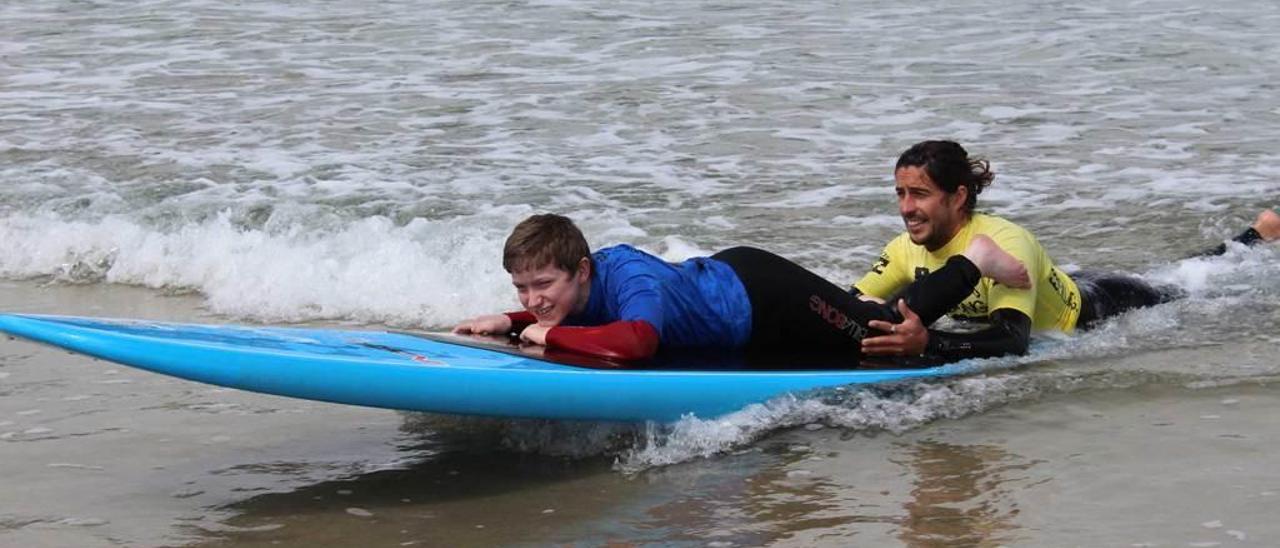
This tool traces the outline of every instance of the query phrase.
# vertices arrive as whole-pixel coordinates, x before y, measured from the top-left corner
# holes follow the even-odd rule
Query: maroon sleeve
[[[547,331],[546,341],[549,348],[561,349],[613,360],[630,361],[651,357],[656,353],[659,343],[659,336],[655,328],[648,322],[639,320],[617,321],[600,326],[579,327],[561,326],[554,327]]]
[[[523,311],[508,312],[504,313],[512,322],[512,330],[519,333],[520,329],[516,326],[529,325],[537,322],[536,318],[531,312],[521,310]]]

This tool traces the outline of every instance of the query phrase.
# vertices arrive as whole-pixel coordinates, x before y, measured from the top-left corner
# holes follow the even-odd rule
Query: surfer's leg
[[[952,256],[941,268],[911,283],[886,305],[894,311],[892,323],[900,323],[902,320],[896,310],[896,299],[904,300],[910,309],[919,316],[922,324],[927,327],[953,309],[970,296],[982,275],[978,267],[964,256]]]
[[[917,280],[902,290],[898,295],[920,318],[923,325],[928,326],[956,307],[971,294],[981,277],[986,276],[1011,287],[1020,288],[1030,288],[1030,282],[1026,268],[1019,260],[1003,250],[991,239],[983,234],[973,239],[962,255],[950,257],[943,267]],[[896,307],[892,301],[889,305],[896,312]]]
[[[970,243],[961,255],[950,257],[943,267],[918,279],[898,292],[888,304],[896,312],[896,301],[902,299],[917,314],[924,325],[928,326],[956,307],[971,294],[981,277],[986,277],[1010,287],[1024,289],[1032,287],[1026,266],[1015,257],[1004,250],[988,236],[978,234]]]
[[[893,303],[885,304],[863,301],[801,266],[770,252],[748,247],[737,247],[718,253],[711,258],[730,264],[746,289],[753,308],[752,346],[758,348],[841,348],[860,353],[861,340],[868,334],[870,319],[898,323],[902,321]],[[914,283],[904,293],[908,304],[926,322],[931,323],[964,300],[971,292],[981,275],[976,266],[965,257],[955,257],[942,268]]]
[[[1080,289],[1082,300],[1081,312],[1076,328],[1087,329],[1108,318],[1133,309],[1156,305],[1183,297],[1185,292],[1175,286],[1154,286],[1137,277],[1120,274],[1085,270],[1070,274]],[[1280,240],[1280,214],[1269,208],[1259,213],[1251,226],[1230,240],[1248,246]],[[1223,255],[1228,250],[1226,243],[1193,256],[1195,257]]]
[[[760,350],[792,350],[840,349],[855,356],[860,354],[861,339],[867,334],[866,322],[872,319],[891,319],[888,307],[859,300],[819,276],[788,260],[770,252],[750,247],[736,247],[716,253],[712,258],[726,263],[735,271],[746,290],[752,306],[752,333],[749,347]]]
[[[1235,237],[1230,241],[1250,246],[1260,243],[1269,242],[1280,240],[1280,214],[1270,209],[1266,209],[1259,213],[1254,222],[1250,227]],[[1227,250],[1227,244],[1224,243],[1194,256],[1215,256],[1224,254]]]
[[[1093,271],[1086,270],[1070,274],[1081,292],[1082,307],[1076,328],[1089,329],[1104,320],[1130,310],[1152,306],[1180,298],[1184,295],[1181,289],[1173,286],[1155,286],[1137,277],[1118,273]]]

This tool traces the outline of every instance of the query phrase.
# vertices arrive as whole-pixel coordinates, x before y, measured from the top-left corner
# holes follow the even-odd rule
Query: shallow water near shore
[[[518,306],[497,256],[512,224],[535,211],[571,214],[596,247],[626,242],[674,261],[745,243],[775,251],[842,285],[856,280],[903,225],[894,208],[891,171],[896,155],[922,138],[952,138],[991,162],[997,176],[978,206],[1030,228],[1061,266],[1124,271],[1181,289],[1186,299],[1122,316],[1087,334],[1036,337],[1029,356],[977,362],[982,372],[963,378],[785,397],[720,417],[641,425],[480,419],[415,415],[250,394],[172,379],[19,341],[0,340],[0,546],[626,545],[739,546],[1277,546],[1277,382],[1280,378],[1280,247],[1233,248],[1222,258],[1179,260],[1237,234],[1261,208],[1280,206],[1280,112],[1273,97],[1280,72],[1280,5],[1262,0],[1210,5],[1182,0],[1108,0],[1091,4],[990,2],[767,2],[389,1],[360,4],[271,0],[246,4],[189,0],[40,2],[16,0],[0,6],[0,272],[0,312],[57,313],[164,320],[440,330],[473,315]]]
[[[15,546],[205,545],[209,546],[633,544],[723,546],[846,544],[930,546],[989,545],[1173,546],[1270,545],[1280,534],[1272,517],[1280,508],[1280,475],[1266,456],[1280,450],[1274,419],[1280,408],[1280,367],[1273,358],[1275,342],[1234,345],[1229,356],[1219,347],[1156,349],[1120,357],[1043,360],[970,378],[860,394],[778,402],[713,421],[688,420],[672,426],[474,419],[408,414],[237,392],[151,374],[16,340],[4,344],[0,360],[4,394],[0,401],[0,469],[9,487],[0,499],[0,540]],[[9,310],[211,321],[191,297],[166,297],[142,290],[104,286],[56,287],[4,282],[0,300]],[[1249,372],[1234,378],[1197,373],[1227,367]],[[1169,372],[1170,363],[1193,365]]]

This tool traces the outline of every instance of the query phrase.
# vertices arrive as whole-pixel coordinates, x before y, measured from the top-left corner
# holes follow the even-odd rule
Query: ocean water
[[[1047,524],[1055,487],[1079,476],[1069,451],[1020,457],[1070,442],[1106,451],[1093,436],[1127,437],[1131,452],[1166,441],[1160,434],[1125,429],[1166,407],[1207,416],[1200,404],[1246,411],[1238,433],[1167,421],[1190,438],[1242,435],[1256,454],[1277,449],[1272,386],[1280,373],[1280,248],[1234,249],[1220,258],[1180,260],[1239,232],[1261,208],[1280,205],[1280,4],[1258,0],[1215,5],[1179,0],[1067,2],[770,2],[388,1],[372,3],[180,0],[11,2],[0,6],[0,291],[7,310],[246,322],[372,325],[440,331],[467,317],[517,306],[498,254],[508,230],[529,213],[573,215],[595,247],[627,242],[675,261],[743,243],[774,250],[843,285],[856,280],[900,227],[890,173],[898,153],[922,139],[950,138],[991,162],[997,176],[979,206],[1031,228],[1061,265],[1126,271],[1185,289],[1185,300],[1124,316],[1089,334],[1038,338],[1029,357],[986,361],[987,374],[951,381],[776,401],[718,419],[651,425],[505,422],[387,414],[215,391],[10,342],[0,344],[0,461],[31,497],[0,495],[0,535],[28,545],[150,545],[211,540],[245,545],[317,541],[325,521],[301,521],[318,490],[391,492],[366,504],[429,499],[395,520],[361,506],[335,507],[335,538],[455,545],[609,541],[687,545],[846,544],[1184,545],[1207,542],[1272,545],[1280,530],[1262,517],[1241,525],[1145,501],[1104,478],[1080,497],[1113,497],[1138,510],[1168,509],[1174,523],[1135,519],[1083,538]],[[1035,472],[1000,488],[932,486],[982,508],[1009,504],[996,521],[953,532],[909,527],[948,516],[891,484],[884,495],[849,480],[848,466],[888,477],[922,476],[933,461],[1005,463]],[[528,537],[454,524],[415,541],[417,515],[481,515],[488,494],[521,508],[568,487],[614,493],[605,509],[543,527],[527,517]],[[1214,467],[1274,509],[1280,479],[1257,461],[1193,445],[1199,460],[1173,467],[1172,476],[1211,478]],[[779,473],[746,498],[791,504],[787,512],[716,505],[715,481],[740,482]],[[388,487],[385,474],[434,485],[456,467],[480,479],[431,498]],[[1096,429],[1060,425],[1057,416],[1094,417],[1073,400],[1119,418]],[[1161,491],[1164,500],[1219,493],[1208,479]],[[99,511],[84,508],[81,473],[100,475]],[[56,455],[59,450],[119,460],[128,471]],[[126,465],[129,445],[190,462],[181,466],[157,456]],[[1117,458],[1116,478],[1143,474],[1144,459]],[[984,429],[1008,414],[1024,425],[1001,438]],[[794,466],[817,453],[841,465],[827,471]],[[792,484],[819,481],[833,508]],[[1071,506],[1076,527],[1107,514]],[[366,420],[374,424],[338,444],[344,426]],[[193,461],[181,440],[217,450]],[[1046,443],[1045,423],[1061,429],[1066,442]],[[706,514],[696,523],[677,520],[683,511]],[[247,414],[261,426],[226,425]],[[683,485],[699,503],[681,507]],[[455,455],[484,454],[483,467]]]

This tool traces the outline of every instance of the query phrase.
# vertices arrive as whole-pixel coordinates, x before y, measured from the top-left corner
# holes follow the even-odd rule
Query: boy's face
[[[536,317],[538,324],[549,327],[559,325],[569,314],[583,310],[589,294],[590,262],[584,257],[574,273],[567,272],[554,265],[549,265],[536,269],[524,270],[511,273],[512,282],[516,289],[522,306]]]

